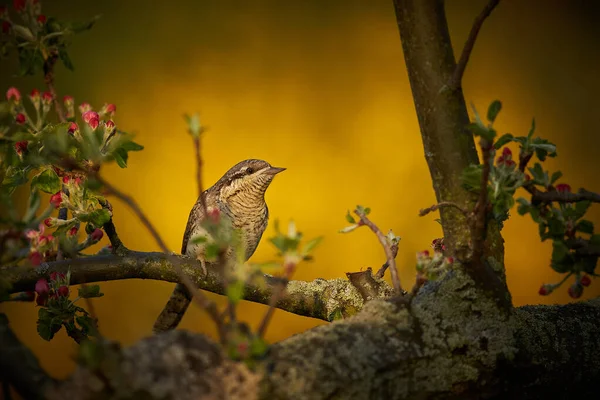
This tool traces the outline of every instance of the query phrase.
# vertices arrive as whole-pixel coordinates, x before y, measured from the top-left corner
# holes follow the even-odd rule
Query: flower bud
[[[59,287],[57,292],[59,297],[68,297],[69,295],[69,290],[68,286],[64,286],[64,285]]]
[[[21,99],[21,95],[19,91],[19,90],[14,87],[11,87],[7,90],[6,97],[8,101],[12,101],[16,103],[19,103]]]
[[[53,98],[52,92],[46,91],[42,93],[41,97],[42,103],[45,107],[49,107],[52,104]]]
[[[45,15],[41,14],[37,17],[37,21],[40,25],[44,25],[46,23],[47,19]]]
[[[36,109],[40,108],[39,107],[39,103],[41,96],[40,98],[40,93],[38,89],[33,89],[30,94],[29,96],[30,100]]]
[[[58,192],[51,196],[50,200],[50,204],[51,204],[56,208],[60,208],[60,207],[62,203],[62,196],[61,192]]]
[[[35,252],[30,253],[28,257],[29,261],[35,266],[36,266],[40,265],[43,260],[42,256],[39,252],[35,251]]]
[[[66,113],[66,118],[73,118],[74,116],[74,100],[72,96],[67,95],[63,97],[63,103],[65,107]]]
[[[48,282],[46,279],[42,278],[37,281],[35,285],[35,292],[39,295],[43,295],[48,293],[50,289]]]
[[[49,217],[44,220],[44,224],[48,227],[50,228],[56,226],[57,224],[57,219],[55,218]]]
[[[113,134],[115,130],[115,125],[113,121],[111,120],[109,120],[105,122],[105,131],[104,136],[105,140]]]
[[[62,181],[64,185],[65,183],[65,185],[69,183],[70,181],[70,176],[66,175],[64,175]]]
[[[68,232],[67,231],[68,236],[73,236],[77,234],[78,230],[77,226],[72,226],[74,227],[70,228]]]
[[[447,256],[446,261],[449,264],[453,264],[454,262],[454,258],[452,257],[448,257]]]
[[[103,232],[101,229],[97,228],[90,234],[91,241],[95,243],[101,240],[103,236]]]
[[[585,275],[581,278],[580,283],[580,284],[584,286],[584,287],[588,287],[591,283],[591,279],[589,275]]]
[[[102,115],[107,114],[109,114],[111,117],[116,111],[116,107],[115,105],[111,103],[112,104],[105,104],[102,109],[101,112]]]
[[[575,299],[580,298],[583,293],[583,286],[579,283],[577,282],[575,283],[569,287],[568,292],[569,296]]]
[[[66,279],[66,275],[63,273],[54,271],[50,273],[50,280],[53,281],[63,280]]]
[[[39,237],[39,246],[42,247],[47,245],[51,243],[54,239],[55,238],[51,235],[43,235]]]
[[[20,141],[15,143],[15,150],[17,154],[17,155],[21,156],[26,152],[28,145],[28,141]]]
[[[78,129],[78,125],[74,122],[71,122],[68,128],[68,133],[73,135]]]
[[[26,118],[24,114],[22,113],[18,113],[15,117],[15,122],[20,125],[22,125],[26,122]]]
[[[208,215],[212,222],[216,224],[218,224],[220,220],[220,210],[216,207],[209,207],[208,211]]]
[[[543,296],[548,295],[553,291],[554,286],[549,284],[545,284],[541,286],[538,292],[539,294]]]
[[[99,117],[98,113],[95,112],[90,110],[90,111],[85,112],[82,117],[85,122],[93,129],[97,128],[99,124]]]
[[[79,106],[79,110],[82,115],[91,110],[92,108],[90,104],[86,102],[84,102]]]
[[[571,192],[571,188],[570,185],[564,183],[556,185],[556,190],[561,193],[567,193]]]

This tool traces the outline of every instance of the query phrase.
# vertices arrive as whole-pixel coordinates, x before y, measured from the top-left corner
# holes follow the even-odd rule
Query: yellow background
[[[205,1],[151,2],[112,0],[102,1],[47,1],[44,13],[75,19],[104,14],[94,30],[74,38],[71,54],[77,71],[72,73],[59,66],[55,82],[61,95],[72,94],[78,103],[86,101],[99,108],[105,101],[117,104],[116,122],[120,128],[137,133],[145,151],[131,155],[127,170],[112,166],[102,172],[109,181],[135,197],[173,251],[178,251],[188,214],[196,197],[194,153],[182,114],[199,111],[209,129],[203,138],[204,182],[211,185],[232,165],[245,158],[260,158],[289,169],[277,177],[266,194],[271,216],[284,222],[293,217],[305,237],[326,236],[311,262],[300,266],[297,279],[334,278],[367,266],[378,267],[385,257],[374,236],[364,228],[347,236],[335,232],[345,225],[344,214],[358,203],[372,207],[372,219],[385,230],[392,228],[402,239],[397,261],[405,288],[414,281],[414,255],[442,233],[434,215],[419,219],[418,210],[434,202],[391,0]],[[594,39],[599,33],[592,9],[578,9],[571,1],[503,1],[483,28],[464,79],[465,97],[483,111],[493,99],[502,99],[504,107],[496,126],[502,131],[524,136],[535,115],[539,134],[558,144],[560,164],[552,160],[545,167],[564,171],[564,182],[598,191],[598,117],[600,80],[597,76],[600,54]],[[104,335],[129,345],[149,333],[152,325],[174,286],[163,282],[132,280],[101,284],[105,297],[94,301]],[[505,226],[507,279],[516,305],[568,302],[567,285],[549,297],[537,296],[539,285],[560,279],[549,267],[550,243],[540,243],[535,223],[516,214]],[[18,336],[37,353],[42,363],[54,376],[65,376],[73,367],[74,343],[62,332],[50,343],[37,338],[35,326],[37,309],[31,304],[1,304],[0,311],[7,313]],[[114,200],[116,226],[126,246],[138,250],[159,250],[153,239],[124,205]],[[474,18],[486,1],[447,1],[450,30],[456,49],[461,49]],[[277,311],[266,338],[274,342],[324,322]],[[14,62],[1,61],[0,87],[18,86],[25,94],[42,80],[13,78]],[[180,327],[213,335],[212,325],[201,311],[192,306]],[[238,315],[256,324],[266,307],[243,303]],[[274,259],[275,250],[264,240],[251,260],[257,262]],[[583,298],[600,294],[600,283],[594,282]],[[599,210],[594,208],[590,218],[600,226]]]

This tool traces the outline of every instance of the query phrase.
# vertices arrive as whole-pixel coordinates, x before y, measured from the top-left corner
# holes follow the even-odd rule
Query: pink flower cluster
[[[40,306],[46,306],[51,299],[68,298],[70,293],[69,287],[69,283],[65,274],[57,272],[51,272],[49,281],[43,278],[38,280],[35,285],[36,300],[36,304]]]
[[[515,161],[512,158],[512,152],[509,147],[504,147],[501,156],[498,157],[496,161],[497,165],[499,166],[503,165],[507,167],[512,167],[516,165]]]
[[[36,266],[41,264],[41,262],[51,254],[55,252],[58,243],[55,237],[50,234],[45,235],[45,223],[41,223],[37,231],[35,230],[29,230],[25,231],[25,235],[29,242],[30,248],[29,255],[28,257],[31,263]]]

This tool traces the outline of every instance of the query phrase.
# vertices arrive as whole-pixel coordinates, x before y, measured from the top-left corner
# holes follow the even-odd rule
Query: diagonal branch
[[[589,201],[597,203],[600,203],[600,194],[583,189],[580,189],[577,193],[563,192],[554,191],[546,192],[541,192],[536,190],[532,195],[532,204],[549,203],[553,202],[566,203],[585,201]]]
[[[35,269],[16,266],[0,267],[0,274],[10,287],[10,293],[33,290],[37,280],[53,271],[65,273],[70,270],[71,274],[71,284],[77,284],[129,279],[148,279],[179,283],[181,277],[175,270],[175,266],[199,288],[217,294],[225,294],[221,270],[217,263],[206,263],[207,275],[202,270],[199,261],[179,255],[156,252],[129,252],[123,255],[94,256],[46,263]],[[347,280],[341,279],[326,280],[317,279],[311,282],[299,281],[290,281],[286,288],[286,294],[278,300],[276,307],[295,314],[323,320],[327,320],[333,311],[340,310],[349,316],[362,308],[363,300],[361,296]],[[281,279],[268,275],[264,275],[266,284],[254,283],[246,284],[243,300],[269,305],[273,292],[279,287]],[[378,297],[385,297],[391,290],[387,284],[383,284]]]
[[[462,79],[479,32],[484,22],[495,8],[499,4],[500,0],[490,0],[482,11],[475,20],[463,49],[459,60],[456,66],[453,74],[448,83],[448,87],[453,90],[459,89],[462,84]]]
[[[53,380],[41,367],[33,352],[26,347],[16,336],[10,327],[8,320],[5,314],[0,314],[0,378],[6,383],[10,383],[21,396],[26,399],[43,399],[45,390],[53,384]]]

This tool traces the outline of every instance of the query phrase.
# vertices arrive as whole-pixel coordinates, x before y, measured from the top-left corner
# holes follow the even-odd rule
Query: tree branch
[[[482,11],[475,20],[463,49],[459,60],[455,68],[453,75],[448,83],[448,87],[453,90],[460,88],[462,84],[462,79],[476,40],[479,32],[484,22],[496,7],[501,0],[490,0]]]
[[[553,191],[545,192],[535,191],[532,195],[531,203],[535,205],[545,203],[557,202],[562,203],[568,203],[584,201],[589,201],[597,203],[600,203],[600,194],[589,191],[581,188],[577,193],[563,192]]]
[[[173,269],[176,265],[196,286],[203,290],[223,295],[224,291],[221,269],[216,263],[206,263],[207,275],[201,270],[199,261],[179,255],[156,252],[129,252],[125,255],[96,256],[45,263],[36,269],[30,269],[18,266],[0,267],[0,274],[10,287],[9,292],[13,293],[33,290],[36,281],[41,277],[46,277],[53,271],[66,273],[69,269],[71,273],[71,284],[77,284],[129,279],[148,279],[179,283],[179,274]],[[299,281],[290,281],[286,288],[286,295],[277,302],[277,308],[296,314],[323,320],[327,320],[333,311],[341,310],[349,316],[362,308],[363,299],[347,280],[339,279],[327,280],[317,279],[311,282]],[[279,284],[280,278],[264,274],[266,285],[254,284],[247,284],[244,293],[244,300],[268,305],[274,291]],[[378,297],[385,297],[391,289],[384,283]]]

